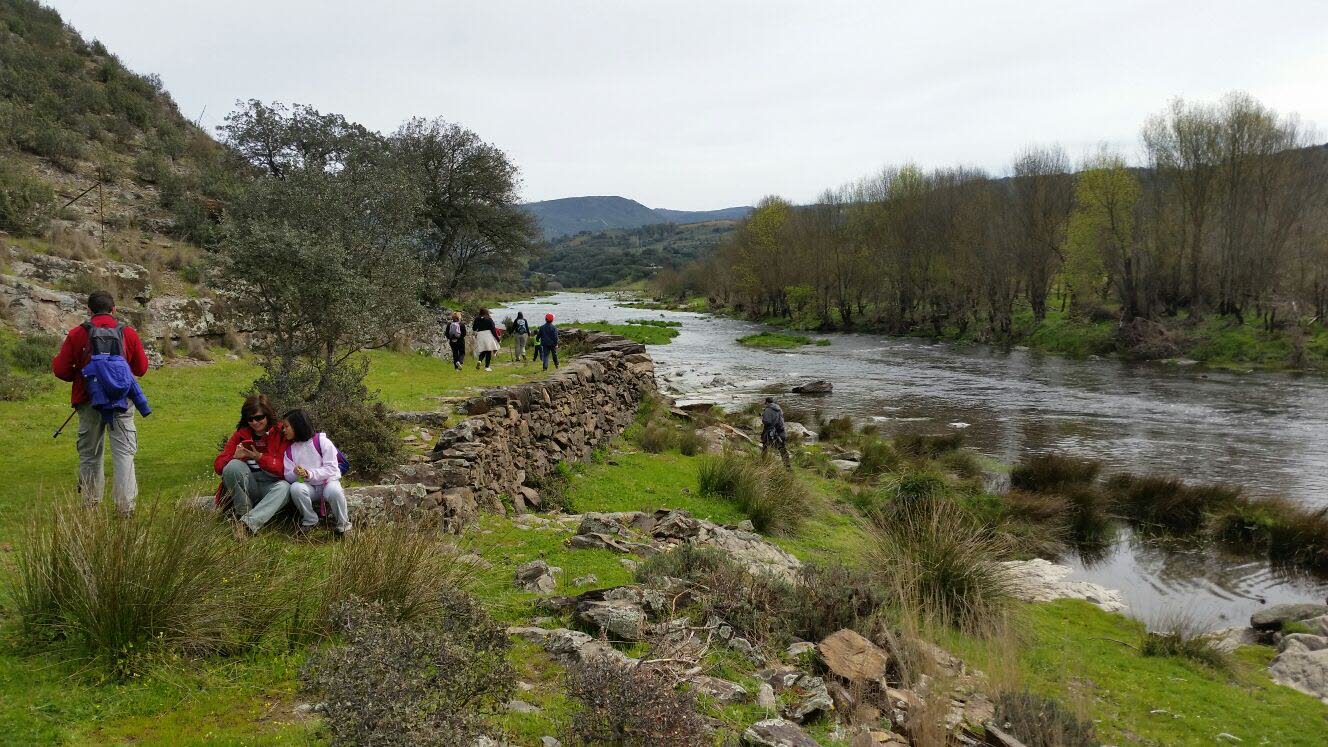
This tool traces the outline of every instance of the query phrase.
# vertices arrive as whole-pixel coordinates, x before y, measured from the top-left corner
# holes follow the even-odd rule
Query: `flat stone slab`
[[[1292,603],[1275,605],[1251,614],[1250,625],[1257,630],[1279,630],[1285,622],[1296,622],[1322,616],[1328,613],[1328,605],[1313,603]]]

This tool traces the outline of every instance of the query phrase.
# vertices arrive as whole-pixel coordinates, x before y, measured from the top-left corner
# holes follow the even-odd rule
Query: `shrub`
[[[983,633],[1002,619],[1011,599],[1008,578],[992,563],[1009,557],[1010,549],[1006,541],[988,531],[951,503],[940,500],[921,500],[877,517],[874,541],[870,553],[877,577],[892,590],[905,611],[923,620],[956,627],[970,632]]]
[[[704,451],[705,447],[705,441],[697,432],[695,428],[684,428],[679,432],[677,440],[680,453],[686,456],[693,456]]]
[[[0,163],[0,230],[19,236],[35,236],[45,233],[55,212],[55,194],[49,186],[42,182],[11,171]]]
[[[529,475],[527,480],[528,484],[539,492],[542,510],[569,510],[571,503],[568,491],[570,485],[571,469],[563,462],[559,462],[555,469],[543,475]]]
[[[567,682],[568,692],[581,703],[582,709],[573,720],[572,730],[576,739],[585,744],[609,744],[633,747],[687,747],[710,742],[708,729],[695,710],[694,696],[690,692],[676,690],[672,678],[643,667],[626,665],[604,658],[598,658],[578,664],[569,670]]]
[[[1023,460],[1011,470],[1011,487],[1030,492],[1055,492],[1074,486],[1089,484],[1095,481],[1101,468],[1100,462],[1051,453],[1036,455]]]
[[[823,423],[820,427],[819,432],[819,436],[821,440],[834,442],[844,440],[852,436],[855,430],[853,422],[851,418],[847,416],[840,416],[842,417],[833,418]]]
[[[639,432],[636,440],[638,445],[645,451],[649,453],[660,453],[668,450],[673,441],[673,431],[667,426],[657,422],[649,422]]]
[[[855,471],[855,475],[866,478],[874,477],[887,472],[896,470],[899,466],[901,461],[899,456],[891,444],[880,439],[867,439],[862,445],[859,465]]]
[[[1180,657],[1222,671],[1230,670],[1232,663],[1230,655],[1218,647],[1213,639],[1198,627],[1193,620],[1183,615],[1178,615],[1163,626],[1161,630],[1145,632],[1140,648],[1141,653],[1145,656],[1158,657]]]
[[[1054,699],[1028,692],[1004,692],[996,697],[995,709],[996,721],[1028,747],[1094,747],[1098,744],[1092,723],[1080,719]]]
[[[1178,479],[1160,476],[1147,476],[1117,475],[1108,480],[1108,489],[1113,496],[1115,509],[1134,524],[1176,534],[1190,534],[1204,527],[1209,512],[1216,512],[1237,502],[1241,491],[1234,487],[1215,485],[1190,486]]]
[[[510,644],[503,629],[490,620],[479,604],[467,596],[453,592],[444,597],[439,624],[420,626],[403,623],[401,613],[351,599],[337,611],[338,628],[344,632],[345,645],[327,648],[314,655],[301,672],[306,687],[320,693],[328,704],[326,722],[333,745],[468,745],[484,732],[484,717],[496,712],[510,696],[515,676],[504,659]]]
[[[14,365],[25,372],[32,374],[49,374],[51,360],[58,352],[62,339],[48,335],[36,334],[23,337],[16,343],[10,352],[10,357]]]
[[[356,476],[373,478],[404,461],[404,447],[386,406],[363,384],[368,362],[360,361],[321,371],[300,363],[288,370],[269,363],[268,371],[254,385],[257,390],[268,395],[280,412],[296,407],[306,407],[314,417],[316,429],[326,432],[347,457]]]
[[[327,563],[327,579],[323,585],[316,624],[320,632],[329,633],[337,615],[353,598],[379,606],[382,612],[403,623],[420,624],[437,617],[446,598],[438,594],[439,589],[450,590],[467,588],[475,567],[460,557],[454,549],[439,542],[437,534],[394,524],[382,526],[360,528],[350,540],[336,547]]]
[[[935,459],[946,453],[960,448],[963,443],[963,433],[957,431],[941,435],[903,434],[895,437],[895,447],[902,453],[910,457],[920,459]]]
[[[85,656],[107,665],[117,674],[129,674],[137,668],[139,655],[163,648],[190,655],[243,650],[259,637],[285,608],[281,565],[264,543],[256,542],[239,553],[228,530],[204,513],[189,509],[160,508],[157,502],[128,518],[118,517],[108,508],[87,509],[68,499],[30,518],[16,554],[16,572],[11,593],[22,629],[35,638],[64,638],[79,647]]]
[[[887,600],[883,587],[868,572],[838,564],[830,565],[807,564],[800,569],[798,592],[788,600],[789,609],[786,615],[793,634],[805,640],[818,641],[840,629],[851,628],[867,635],[870,619]]]

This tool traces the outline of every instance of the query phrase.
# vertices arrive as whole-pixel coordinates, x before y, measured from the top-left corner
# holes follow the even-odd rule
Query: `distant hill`
[[[711,211],[681,211],[649,208],[636,201],[618,196],[586,196],[527,203],[521,206],[537,217],[544,239],[550,241],[584,232],[596,232],[612,229],[628,229],[664,223],[686,224],[717,220],[736,220],[745,216],[753,208],[737,207]]]
[[[653,277],[662,270],[679,268],[693,261],[707,256],[736,229],[736,220],[716,220],[689,224],[659,223],[640,227],[611,229],[562,237],[550,243],[548,250],[529,264],[531,279],[535,286],[549,288],[589,288],[628,284]]]

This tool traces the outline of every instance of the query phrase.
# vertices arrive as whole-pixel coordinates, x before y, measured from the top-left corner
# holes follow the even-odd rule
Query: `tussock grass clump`
[[[705,458],[698,469],[698,487],[702,495],[724,498],[733,502],[745,513],[760,532],[791,532],[800,524],[808,509],[810,494],[794,473],[774,463],[754,463],[744,455],[731,452]]]
[[[1294,563],[1306,568],[1322,571],[1328,570],[1328,508],[1313,511],[1295,510],[1286,514],[1272,526],[1269,532],[1268,552],[1271,558],[1278,561]]]
[[[961,448],[963,444],[963,433],[956,432],[939,435],[903,434],[896,436],[894,440],[895,447],[902,453],[912,458],[919,459],[938,459],[944,454]]]
[[[486,729],[485,718],[498,713],[511,694],[516,677],[505,659],[510,643],[503,628],[493,623],[476,600],[464,594],[444,591],[436,625],[405,624],[399,611],[350,599],[334,615],[345,644],[323,649],[312,657],[301,673],[306,687],[322,696],[329,705],[325,720],[333,745],[444,746],[473,743]]]
[[[644,583],[663,578],[675,578],[691,581],[711,575],[720,567],[731,562],[729,554],[720,550],[685,544],[666,552],[652,555],[640,564],[634,574],[638,581]]]
[[[668,450],[674,441],[674,434],[671,428],[664,424],[656,422],[649,422],[639,432],[636,439],[638,445],[645,451],[649,453],[661,453]]]
[[[1007,515],[1018,520],[1031,523],[1044,523],[1064,520],[1071,512],[1070,503],[1064,496],[1015,489],[1006,493],[1002,498]]]
[[[928,469],[908,471],[891,478],[883,487],[883,491],[896,506],[892,508],[905,509],[915,504],[927,502],[944,497],[947,491],[947,484],[943,475]]]
[[[847,440],[853,436],[855,429],[852,419],[847,416],[840,416],[821,423],[818,433],[821,440],[833,442]]]
[[[1208,515],[1235,504],[1240,497],[1240,489],[1232,486],[1216,485],[1189,486],[1179,479],[1162,476],[1136,476],[1123,474],[1114,476],[1106,483],[1116,511],[1134,524],[1175,534],[1192,534],[1205,526]]]
[[[995,700],[996,722],[1029,747],[1096,747],[1098,743],[1092,723],[1081,719],[1059,702],[1045,696],[1024,691],[1000,693]]]
[[[705,441],[697,432],[695,428],[684,428],[679,431],[677,438],[677,446],[680,453],[685,456],[693,456],[703,452],[705,448]]]
[[[902,463],[902,459],[891,444],[881,439],[872,438],[864,440],[861,446],[861,456],[855,475],[862,478],[869,478],[897,470]]]
[[[685,747],[710,743],[709,729],[696,711],[695,696],[689,691],[675,689],[673,678],[645,667],[625,665],[603,658],[580,663],[568,671],[567,690],[581,705],[580,711],[572,721],[572,732],[578,744],[611,744],[632,747]]]
[[[1144,656],[1157,657],[1177,657],[1189,660],[1219,671],[1229,671],[1232,666],[1232,657],[1216,645],[1215,641],[1190,618],[1183,615],[1174,616],[1157,630],[1145,631],[1139,650]]]
[[[976,478],[982,475],[983,469],[978,457],[972,452],[962,448],[943,453],[937,460],[942,467],[959,478],[968,479]]]
[[[330,632],[339,612],[354,599],[376,606],[399,622],[414,624],[437,618],[443,609],[444,599],[438,590],[464,589],[469,586],[476,569],[453,548],[440,542],[436,533],[421,531],[395,524],[358,529],[353,538],[337,547],[327,563],[328,575],[323,585],[316,623],[324,633]]]
[[[1058,492],[1073,486],[1089,485],[1095,481],[1101,469],[1101,462],[1058,454],[1050,453],[1036,455],[1024,459],[1011,470],[1011,487],[1030,492]]]
[[[253,644],[287,607],[289,597],[283,592],[284,570],[275,554],[260,540],[238,553],[229,531],[202,511],[161,508],[154,502],[131,517],[120,517],[108,508],[84,508],[70,498],[34,515],[25,528],[17,550],[11,594],[22,630],[36,639],[67,639],[85,658],[101,662],[117,675],[128,675],[137,669],[139,658],[161,648],[190,656],[241,651]]]
[[[1220,540],[1265,549],[1269,547],[1275,528],[1299,510],[1291,502],[1284,499],[1254,499],[1242,496],[1217,511],[1211,518],[1211,531],[1214,537]]]
[[[869,550],[872,565],[880,581],[891,589],[904,612],[927,623],[954,627],[974,634],[986,634],[1000,625],[1011,602],[1009,580],[992,563],[1010,557],[1012,551],[1006,540],[988,530],[955,505],[946,500],[920,500],[904,508],[875,516],[874,544]]]

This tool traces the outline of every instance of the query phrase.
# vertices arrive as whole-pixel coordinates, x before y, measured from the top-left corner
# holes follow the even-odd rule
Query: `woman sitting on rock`
[[[214,461],[214,469],[223,479],[217,495],[218,507],[230,510],[237,520],[236,535],[242,537],[255,533],[278,513],[288,502],[290,485],[283,479],[282,454],[286,446],[283,424],[277,421],[273,407],[266,395],[254,394],[244,400],[236,429]]]
[[[492,354],[501,348],[496,333],[496,326],[487,308],[481,308],[472,325],[475,335],[474,349],[477,360],[477,368],[481,363],[486,371],[491,371]]]
[[[300,514],[300,533],[304,532],[318,524],[321,516],[331,513],[335,530],[338,537],[351,530],[346,499],[341,483],[341,469],[335,444],[323,433],[315,431],[310,416],[303,409],[295,409],[285,413],[285,436],[289,443],[284,452],[284,475],[290,486],[290,495]]]

